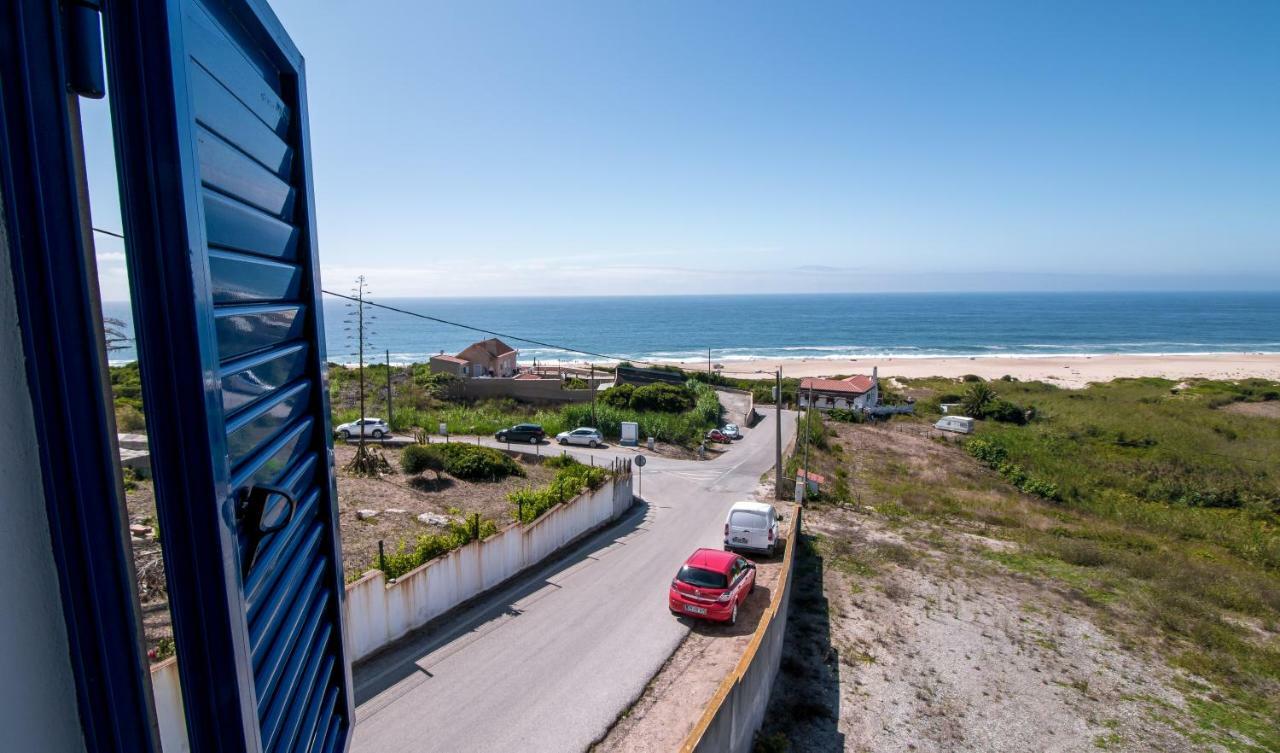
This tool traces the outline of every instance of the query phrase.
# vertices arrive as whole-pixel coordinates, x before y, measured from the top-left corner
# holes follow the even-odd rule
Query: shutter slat
[[[269,751],[276,751],[290,743],[301,721],[298,706],[306,703],[317,680],[321,676],[320,669],[327,653],[326,646],[331,628],[325,625],[315,641],[297,646],[299,654],[307,654],[306,664],[299,675],[287,683],[292,692],[285,692],[285,684],[282,685],[266,715],[262,720],[264,748]],[[283,741],[287,741],[284,746],[276,747]]]
[[[260,692],[266,695],[269,680],[278,670],[296,642],[298,628],[317,598],[317,593],[323,573],[320,569],[313,569],[310,573],[303,572],[302,585],[296,589],[288,610],[277,615],[267,615],[260,619],[274,618],[274,622],[251,626],[250,633],[255,661],[255,680]]]
[[[287,700],[276,696],[287,696],[296,689],[296,682],[310,647],[316,645],[316,638],[324,622],[323,616],[329,600],[327,593],[308,606],[307,619],[294,642],[283,652],[271,658],[280,661],[269,661],[264,672],[255,680],[258,696],[258,713],[260,719],[266,719],[272,707],[282,707]]]
[[[269,399],[261,401],[250,409],[241,413],[234,422],[227,424],[228,457],[233,468],[274,438],[302,416],[309,406],[310,382],[304,380],[278,393]]]
[[[294,753],[305,752],[311,747],[317,735],[317,731],[323,732],[327,724],[328,710],[336,701],[338,689],[330,687],[327,692],[314,692],[311,702],[308,707],[297,737],[291,749]],[[326,722],[322,728],[321,724],[322,719]],[[331,663],[327,670],[332,671]],[[322,686],[319,691],[325,691]]]
[[[314,733],[307,739],[305,745],[295,746],[295,753],[317,753],[322,750],[327,750],[329,745],[328,741],[332,734],[331,730],[336,720],[333,715],[338,696],[336,688],[331,688],[327,695],[323,709],[317,720],[317,724]]]
[[[284,344],[288,341],[301,339],[306,323],[303,305],[246,305],[219,307],[215,312],[215,325],[218,335],[219,357],[222,362]]]
[[[321,544],[321,527],[317,524],[312,524],[300,539],[297,555],[275,582],[266,590],[262,599],[247,606],[251,647],[261,647],[271,636],[270,632],[281,619],[289,603],[290,589],[297,589],[307,576],[316,570],[312,561]]]
[[[293,150],[271,129],[249,111],[247,107],[205,69],[198,64],[192,67],[191,92],[196,112],[197,121],[247,154],[277,176],[287,180],[293,165]]]
[[[258,208],[285,221],[292,221],[296,192],[292,187],[228,142],[205,128],[199,127],[196,135],[202,183],[226,195]]]
[[[301,684],[307,690],[305,694],[300,693],[293,698],[284,720],[284,730],[274,751],[289,751],[301,740],[307,716],[312,708],[322,703],[325,689],[334,667],[334,658],[330,655],[322,655],[322,660],[315,672],[309,672]]]
[[[202,194],[205,211],[208,242],[211,246],[247,252],[288,261],[296,259],[300,232],[298,228],[258,209],[208,189],[203,189]]]
[[[311,436],[314,419],[308,417],[273,441],[240,467],[233,481],[233,487],[240,488],[255,484],[272,484],[296,465],[311,449],[307,444]]]
[[[231,40],[203,8],[192,8],[185,16],[191,23],[185,24],[187,50],[193,60],[205,69],[231,92],[260,120],[269,128],[282,137],[287,134],[291,116],[290,109],[280,97],[278,87],[273,87],[268,81],[275,76],[247,56],[242,47]]]
[[[307,348],[304,343],[295,343],[227,364],[222,369],[221,381],[223,400],[223,408],[229,419],[239,410],[244,409],[258,400],[263,399],[305,374]]]
[[[209,251],[209,257],[213,298],[215,304],[249,303],[297,299],[301,283],[301,269],[298,265],[282,263],[254,256],[227,251]]]
[[[319,495],[318,491],[313,490],[310,495],[305,496],[295,515],[296,521],[284,530],[272,536],[265,545],[259,547],[257,562],[245,586],[245,596],[246,606],[259,602],[271,588],[289,563],[316,513],[315,502]]]

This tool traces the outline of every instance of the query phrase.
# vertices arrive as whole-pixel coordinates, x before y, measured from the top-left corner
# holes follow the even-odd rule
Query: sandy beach
[[[767,359],[722,362],[725,375],[751,377],[758,371],[771,373],[779,367],[786,377],[830,376],[868,373],[877,366],[881,377],[899,376],[908,378],[934,376],[959,377],[971,373],[991,380],[1008,374],[1022,381],[1040,380],[1070,388],[1081,388],[1092,382],[1103,382],[1118,378],[1151,376],[1178,379],[1190,378],[1235,379],[1255,377],[1280,380],[1280,354],[1232,354],[1170,355],[1108,355],[1056,357],[893,358],[845,360],[813,359]],[[674,364],[696,369],[699,364],[688,362]]]

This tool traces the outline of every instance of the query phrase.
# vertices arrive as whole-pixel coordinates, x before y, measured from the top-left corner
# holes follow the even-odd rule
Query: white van
[[[934,424],[934,428],[945,431],[966,434],[971,434],[974,430],[974,419],[970,417],[946,415],[941,418]]]
[[[740,550],[761,551],[772,557],[779,538],[779,516],[773,505],[751,501],[743,501],[734,503],[726,519],[724,533],[724,548],[729,551]]]

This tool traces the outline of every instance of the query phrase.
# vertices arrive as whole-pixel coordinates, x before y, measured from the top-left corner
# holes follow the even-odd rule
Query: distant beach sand
[[[1167,355],[1143,356],[1116,354],[1085,356],[1040,357],[983,357],[893,358],[845,360],[810,359],[763,359],[722,362],[726,375],[750,377],[754,371],[772,372],[779,367],[785,377],[813,377],[870,373],[873,366],[878,368],[881,377],[897,376],[911,378],[934,376],[953,377],[974,374],[991,380],[1008,374],[1022,381],[1038,380],[1070,388],[1081,388],[1092,382],[1103,382],[1118,378],[1140,377],[1234,379],[1257,377],[1280,381],[1280,354],[1243,354]],[[705,363],[689,362],[673,364],[691,368],[705,367]]]

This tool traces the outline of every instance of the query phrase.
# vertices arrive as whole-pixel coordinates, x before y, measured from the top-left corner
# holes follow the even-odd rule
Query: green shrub
[[[1026,411],[1019,405],[1003,399],[996,399],[987,406],[984,414],[979,418],[986,418],[1001,422],[1021,425],[1026,423]]]
[[[630,384],[620,384],[602,391],[597,398],[604,404],[615,408],[624,409],[629,408],[631,403],[631,398],[635,391],[635,387]]]
[[[145,431],[146,427],[145,418],[141,411],[132,405],[117,403],[115,412],[116,418],[117,430],[124,432],[130,432]]]
[[[400,462],[403,472],[409,475],[419,475],[429,471],[434,473],[437,482],[440,477],[440,473],[446,470],[446,460],[438,445],[415,444],[405,448],[401,455]]]
[[[566,454],[546,461],[558,469],[556,474],[546,486],[536,489],[530,488],[520,489],[509,494],[508,498],[516,508],[516,516],[521,522],[530,523],[544,512],[557,504],[570,500],[585,491],[599,488],[611,476],[608,468],[584,465]]]
[[[1034,477],[1020,466],[1007,460],[1008,452],[1004,447],[989,440],[978,437],[968,440],[965,444],[966,451],[985,465],[991,468],[1011,484],[1023,492],[1052,501],[1059,501],[1061,497],[1060,490],[1055,483]]]
[[[862,411],[858,410],[836,408],[830,410],[827,414],[828,418],[838,421],[849,423],[862,423],[865,419],[865,415]]]
[[[475,539],[475,530],[470,521],[452,521],[445,532],[434,534],[425,534],[418,537],[412,543],[402,540],[394,552],[386,555],[384,562],[374,561],[369,569],[382,569],[388,578],[395,579],[432,560],[464,545]],[[484,539],[497,532],[496,522],[485,519],[480,521],[479,530],[479,538]]]
[[[445,471],[456,478],[467,480],[484,480],[495,481],[511,476],[524,476],[525,472],[516,461],[501,451],[492,448],[455,442],[429,446],[433,452],[439,452],[443,458]]]
[[[992,403],[996,401],[998,395],[987,383],[979,381],[971,384],[965,391],[961,400],[961,405],[966,415],[978,419],[984,418]]]
[[[664,383],[655,383],[636,388],[629,399],[629,408],[640,411],[654,411],[670,413],[681,413],[693,409],[696,399],[693,390],[686,388]]]

